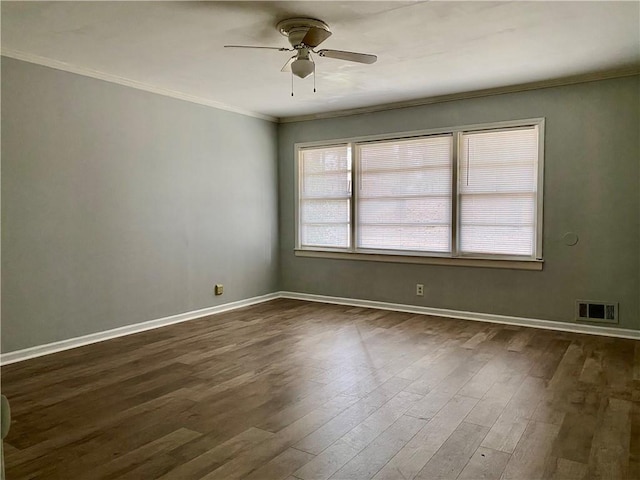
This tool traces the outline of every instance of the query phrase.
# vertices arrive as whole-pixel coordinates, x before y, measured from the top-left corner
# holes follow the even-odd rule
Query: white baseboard
[[[484,313],[462,311],[429,307],[390,303],[377,301],[329,296],[284,291],[279,293],[279,297],[309,301],[388,310],[436,316],[503,324],[577,333],[597,335],[640,340],[640,331],[611,327],[544,320]]]
[[[468,320],[538,328],[544,329],[640,340],[640,331],[618,328],[593,325],[578,324],[474,312],[470,312],[421,306],[339,297],[293,292],[281,291],[193,311],[104,331],[16,351],[0,354],[0,365],[6,365],[86,345],[162,327],[256,304],[280,298],[284,298],[343,305],[396,311]]]
[[[0,365],[6,365],[53,353],[132,334],[137,333],[199,318],[260,303],[279,298],[278,292],[250,298],[206,308],[130,325],[82,336],[1,354],[0,359]]]

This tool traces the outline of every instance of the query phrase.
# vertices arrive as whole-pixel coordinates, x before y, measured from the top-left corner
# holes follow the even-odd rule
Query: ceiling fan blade
[[[366,64],[371,64],[375,63],[377,59],[377,55],[365,54],[345,51],[324,49],[317,52],[318,55],[322,57],[332,58]]]
[[[298,56],[294,55],[287,61],[283,67],[282,66],[281,72],[290,72],[291,70],[291,65],[293,62],[297,57]]]
[[[283,47],[278,47],[258,46],[236,45],[224,45],[224,48],[240,48],[261,49],[268,49],[282,51],[291,51],[294,49],[291,49]]]
[[[329,31],[321,28],[314,27],[310,27],[303,39],[301,43],[302,43],[309,47],[314,48],[323,42],[333,34]]]

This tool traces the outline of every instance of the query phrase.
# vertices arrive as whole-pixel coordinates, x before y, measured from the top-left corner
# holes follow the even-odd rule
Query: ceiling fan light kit
[[[226,48],[256,48],[295,52],[280,71],[289,72],[298,77],[304,79],[315,72],[315,64],[312,57],[312,53],[322,57],[332,58],[366,64],[373,64],[378,58],[374,55],[338,50],[323,49],[318,51],[313,50],[332,35],[328,25],[321,20],[309,18],[291,18],[280,21],[276,26],[277,30],[288,39],[292,48],[236,45],[225,45]],[[292,96],[293,94],[293,77],[292,79]],[[314,77],[314,93],[315,91],[315,75]]]
[[[298,58],[292,62],[291,66],[291,70],[292,74],[297,76],[303,79],[313,73],[315,69],[315,64],[311,60]]]

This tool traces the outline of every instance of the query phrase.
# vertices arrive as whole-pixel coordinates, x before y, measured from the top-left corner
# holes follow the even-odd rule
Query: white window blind
[[[350,247],[351,228],[350,224],[351,208],[351,163],[350,152],[347,145],[330,147],[310,148],[301,150],[299,161],[300,197],[299,202],[300,214],[299,239],[301,246],[327,247],[334,248],[346,248]]]
[[[417,139],[372,142],[358,145],[358,189],[356,201],[357,209],[357,248],[364,249],[435,252],[451,252],[451,216],[452,134],[443,136],[422,137]]]
[[[459,248],[461,253],[471,253],[528,256],[535,256],[538,161],[538,126],[522,128],[463,133],[460,151],[458,187],[459,197]]]

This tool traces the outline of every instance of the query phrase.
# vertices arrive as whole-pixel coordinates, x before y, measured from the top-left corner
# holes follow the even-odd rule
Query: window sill
[[[372,253],[360,253],[338,252],[315,250],[298,249],[294,250],[295,256],[300,257],[354,260],[363,261],[372,261],[394,263],[401,263],[454,266],[494,268],[537,271],[543,270],[543,260],[513,259],[504,259],[500,258],[492,259],[487,258],[459,257],[420,256],[408,255],[395,255]]]

